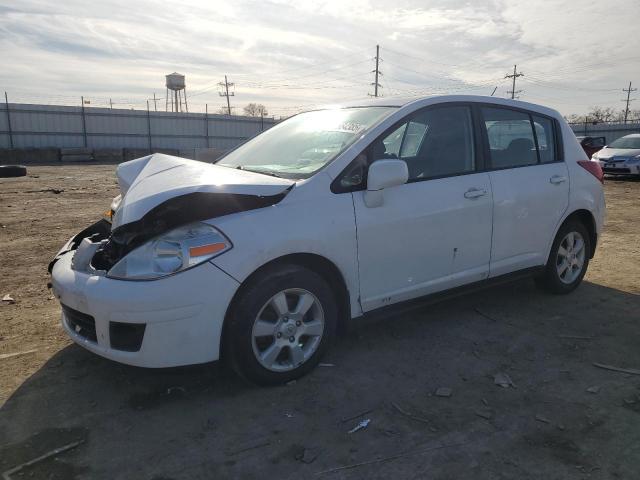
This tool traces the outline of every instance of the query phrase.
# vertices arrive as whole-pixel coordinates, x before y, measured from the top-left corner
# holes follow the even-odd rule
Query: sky
[[[564,114],[584,114],[593,106],[624,108],[625,89],[631,81],[640,88],[639,0],[538,0],[483,0],[474,2],[453,0],[328,0],[200,1],[160,2],[143,0],[61,1],[36,0],[0,1],[0,51],[2,55],[0,90],[7,90],[10,102],[79,104],[82,95],[96,107],[113,103],[115,108],[146,108],[146,100],[156,95],[158,109],[165,109],[164,75],[176,71],[185,75],[190,111],[216,112],[226,103],[217,86],[226,76],[233,84],[231,102],[236,114],[249,102],[264,103],[270,115],[285,116],[313,106],[368,97],[373,91],[376,45],[380,45],[380,94],[386,97],[464,93],[508,97],[512,82],[504,76],[513,72],[514,63],[524,75],[516,80],[519,99],[554,107]],[[632,107],[640,108],[640,92],[634,93]]]

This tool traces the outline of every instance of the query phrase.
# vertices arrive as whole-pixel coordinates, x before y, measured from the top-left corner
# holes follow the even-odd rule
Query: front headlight
[[[173,230],[151,240],[132,251],[114,265],[107,273],[108,277],[119,279],[148,280],[160,278],[193,267],[219,255],[232,248],[231,242],[218,230],[213,226],[203,223],[193,223]]]
[[[634,157],[632,157],[628,159],[626,163],[632,164],[639,163],[640,161],[640,155]]]

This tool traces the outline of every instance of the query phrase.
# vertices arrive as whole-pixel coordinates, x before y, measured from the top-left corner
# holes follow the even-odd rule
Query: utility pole
[[[522,93],[522,90],[515,91],[516,79],[517,78],[525,75],[521,72],[517,72],[517,65],[514,65],[514,67],[513,74],[509,74],[505,75],[505,78],[512,78],[512,89],[513,90],[506,92],[511,94],[511,99],[515,99],[515,95],[519,93]]]
[[[379,96],[378,89],[383,87],[379,82],[379,78],[382,74],[379,69],[380,58],[379,51],[379,45],[376,45],[375,68],[371,73],[375,73],[375,81],[369,85],[374,85],[374,95],[369,94],[367,95],[377,97]]]
[[[221,96],[226,97],[227,103],[227,109],[228,115],[231,115],[230,98],[230,96],[234,96],[236,94],[233,92],[229,93],[229,88],[230,86],[234,87],[234,83],[232,83],[228,82],[226,74],[224,78],[225,78],[224,82],[220,82],[218,85],[222,87],[223,91],[219,92],[220,97]]]
[[[157,101],[155,91],[153,94],[154,110],[155,111],[157,112]]]
[[[110,109],[113,109],[112,99],[110,97],[109,101]]]
[[[630,80],[629,85],[628,89],[623,89],[623,92],[627,92],[626,105],[624,117],[624,124],[628,123],[627,122],[629,110],[629,105],[631,101],[634,101],[634,99],[630,99],[630,94],[635,91],[637,91],[637,88],[633,88],[631,87],[632,83]]]

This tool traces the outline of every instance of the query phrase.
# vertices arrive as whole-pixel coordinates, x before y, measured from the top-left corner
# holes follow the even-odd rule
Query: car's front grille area
[[[65,305],[62,305],[62,309],[67,323],[70,329],[74,331],[75,333],[92,342],[97,342],[97,338],[95,324],[95,319],[90,315],[80,312]]]
[[[109,331],[111,348],[123,351],[136,352],[140,350],[142,343],[146,326],[146,324],[141,324],[114,322],[110,322]]]

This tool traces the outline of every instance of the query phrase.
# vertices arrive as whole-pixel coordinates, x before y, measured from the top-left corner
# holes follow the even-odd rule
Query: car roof
[[[623,137],[620,138],[635,138],[640,137],[640,133],[636,133],[632,134],[626,135]]]
[[[493,104],[503,106],[525,109],[560,118],[560,114],[555,110],[544,106],[523,101],[490,96],[470,95],[435,95],[437,96],[413,97],[384,97],[338,102],[311,109],[312,110],[331,108],[343,108],[366,107],[376,106],[383,107],[392,107],[403,108],[411,105],[422,106],[451,102],[467,102]]]

